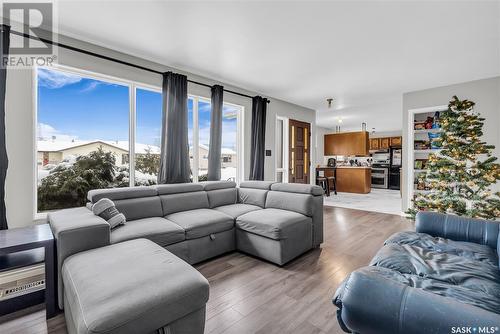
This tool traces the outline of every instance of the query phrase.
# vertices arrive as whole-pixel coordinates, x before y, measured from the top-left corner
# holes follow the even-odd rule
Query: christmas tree
[[[426,193],[418,193],[414,201],[414,208],[407,211],[413,218],[418,210],[435,211],[478,218],[495,219],[500,218],[500,192],[494,192],[490,189],[500,178],[500,165],[496,163],[497,157],[492,156],[492,152],[495,147],[487,144],[481,140],[484,118],[474,111],[474,102],[466,100],[459,100],[455,95],[447,108],[449,109],[440,114],[440,121],[442,129],[441,136],[434,139],[434,145],[441,150],[429,155],[423,181],[430,190]]]

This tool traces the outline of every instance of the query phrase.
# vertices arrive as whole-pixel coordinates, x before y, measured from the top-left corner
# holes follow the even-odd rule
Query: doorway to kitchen
[[[310,157],[311,135],[311,125],[308,123],[291,119],[289,121],[289,183],[302,183],[306,184],[310,183],[310,166],[311,162]]]

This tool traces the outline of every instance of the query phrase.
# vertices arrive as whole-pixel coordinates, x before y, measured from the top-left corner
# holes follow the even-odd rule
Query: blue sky
[[[84,140],[128,140],[129,114],[128,86],[94,80],[56,70],[38,69],[38,137],[49,138],[53,136],[61,140],[75,139]],[[136,117],[136,141],[139,143],[159,146],[161,126],[161,94],[143,89],[138,89],[136,95],[137,100]],[[237,121],[235,115],[236,108],[225,105],[223,123],[223,147],[236,149],[236,141]],[[210,103],[200,99],[198,107],[199,113],[199,136],[201,144],[208,144],[210,127]],[[189,99],[188,104],[188,123],[191,145],[193,121],[192,114],[193,100]]]

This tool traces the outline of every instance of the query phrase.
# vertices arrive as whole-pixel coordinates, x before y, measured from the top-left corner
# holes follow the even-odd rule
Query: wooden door
[[[379,138],[373,138],[371,139],[370,140],[370,150],[378,150],[380,147],[379,142]]]
[[[400,137],[391,137],[390,140],[390,145],[393,146],[402,146],[402,138]]]
[[[310,182],[310,152],[311,140],[310,123],[302,122],[290,119],[289,124],[289,183],[304,183],[306,184]]]
[[[390,146],[390,138],[388,137],[384,137],[386,138],[381,138],[380,141],[380,149],[388,149]]]

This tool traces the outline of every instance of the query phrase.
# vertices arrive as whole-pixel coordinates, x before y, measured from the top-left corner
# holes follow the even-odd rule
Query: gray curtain
[[[190,182],[190,169],[188,139],[187,77],[183,75],[168,72],[163,74],[162,97],[163,97],[162,110],[161,154],[160,159],[160,169],[158,175],[158,184],[171,183],[179,183]]]
[[[3,57],[8,56],[10,40],[10,27],[6,25],[0,25],[0,53],[2,60],[0,64],[0,230],[4,230],[8,228],[6,215],[5,196],[5,183],[8,165],[8,160],[6,148],[5,123],[5,105],[6,83],[6,75],[7,69],[2,66],[3,62]]]
[[[250,165],[250,171],[249,180],[264,180],[264,171],[265,149],[265,135],[266,121],[267,99],[260,96],[255,96],[252,101],[252,122],[251,131],[252,135],[251,140]]]
[[[219,85],[214,85],[211,90],[211,117],[210,138],[208,158],[208,181],[217,181],[221,179],[221,156],[222,134],[222,124],[223,102],[223,87]]]

